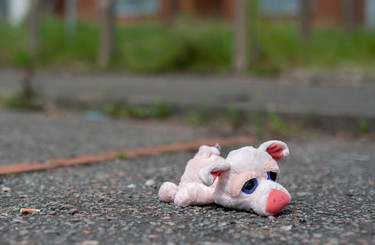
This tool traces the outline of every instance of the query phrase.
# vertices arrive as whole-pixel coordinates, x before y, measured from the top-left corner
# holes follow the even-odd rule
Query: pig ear
[[[265,151],[270,155],[271,155],[274,160],[278,161],[289,155],[289,151],[288,147],[284,142],[275,140],[271,140],[273,141],[268,141],[260,145],[258,149]]]
[[[224,160],[222,160],[217,162],[203,168],[199,171],[198,175],[201,181],[207,186],[211,186],[214,182],[219,175],[220,177],[220,174],[226,171],[231,167],[229,163]]]

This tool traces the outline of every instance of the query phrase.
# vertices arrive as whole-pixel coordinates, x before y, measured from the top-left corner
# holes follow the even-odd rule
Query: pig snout
[[[285,192],[281,190],[274,189],[270,191],[266,201],[266,212],[273,214],[279,213],[290,201],[290,195]]]

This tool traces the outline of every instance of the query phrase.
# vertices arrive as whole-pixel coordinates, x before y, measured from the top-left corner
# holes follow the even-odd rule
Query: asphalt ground
[[[325,134],[298,139],[294,136],[283,140],[288,144],[291,154],[280,166],[279,182],[286,187],[292,196],[292,201],[281,213],[270,219],[245,211],[227,209],[217,205],[197,206],[183,208],[160,202],[157,195],[158,187],[165,181],[178,182],[187,162],[196,152],[190,151],[103,162],[65,168],[50,169],[45,171],[0,176],[0,244],[195,244],[334,244],[375,244],[375,190],[374,185],[375,165],[375,144],[371,138],[360,139],[332,136]],[[1,158],[8,160],[29,160],[35,158],[54,157],[58,154],[81,154],[90,151],[102,151],[112,148],[163,142],[174,139],[179,140],[203,137],[202,133],[191,128],[160,123],[158,125],[127,121],[108,121],[98,124],[86,121],[80,117],[50,117],[38,114],[1,113],[2,126],[8,120],[14,124],[1,129]],[[19,214],[21,208],[33,208],[41,210],[32,214]],[[226,156],[229,151],[240,146],[224,147],[222,155]],[[24,127],[23,131],[13,128],[20,125]],[[93,132],[102,135],[92,139]],[[49,145],[55,145],[49,151],[45,152]],[[255,147],[262,142],[254,142]],[[64,128],[65,123],[71,127]]]
[[[198,129],[187,126],[180,126],[176,124],[168,124],[168,127],[163,123],[156,120],[152,121],[128,120],[114,120],[104,117],[99,121],[91,121],[85,120],[83,113],[54,113],[54,115],[50,115],[43,113],[20,112],[0,111],[0,165],[15,162],[43,162],[52,158],[67,157],[73,157],[79,155],[100,153],[110,151],[122,150],[128,148],[140,146],[151,146],[161,144],[191,140],[201,137],[208,137],[210,134]]]

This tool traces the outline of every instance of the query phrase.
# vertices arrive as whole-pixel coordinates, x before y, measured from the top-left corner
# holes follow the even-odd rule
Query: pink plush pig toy
[[[160,200],[166,202],[173,202],[178,206],[184,206],[216,203],[226,207],[250,211],[251,210],[262,216],[269,216],[279,213],[290,201],[291,197],[287,190],[276,181],[279,170],[277,162],[289,154],[288,146],[283,142],[274,140],[263,143],[257,149],[250,146],[241,148],[230,152],[225,160],[219,156],[220,152],[220,147],[201,146],[197,154],[188,163],[184,173],[178,186],[170,182],[166,182],[160,187],[159,194]]]

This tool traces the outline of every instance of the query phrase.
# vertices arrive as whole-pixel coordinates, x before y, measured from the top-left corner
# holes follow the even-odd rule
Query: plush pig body
[[[219,147],[201,146],[197,154],[189,161],[181,178],[179,185],[169,182],[165,182],[160,188],[159,192],[159,196],[160,200],[167,202],[173,202],[179,206],[185,206],[201,204],[208,204],[214,202],[213,197],[213,193],[216,186],[216,182],[209,187],[203,184],[198,175],[199,171],[203,168],[219,162],[223,162],[225,161],[220,155]]]
[[[170,202],[174,200],[174,203],[179,206],[184,206],[196,204],[205,204],[216,203],[226,207],[247,210],[252,210],[260,215],[268,216],[273,215],[281,211],[289,202],[291,197],[287,190],[275,181],[279,172],[279,170],[277,162],[288,155],[289,151],[287,146],[284,142],[278,141],[270,141],[263,143],[259,148],[245,147],[230,152],[225,160],[219,156],[219,150],[213,147],[202,146],[196,156],[189,162],[181,179],[179,186],[174,185],[173,183],[167,182],[162,185],[159,192],[159,196],[162,201]]]

